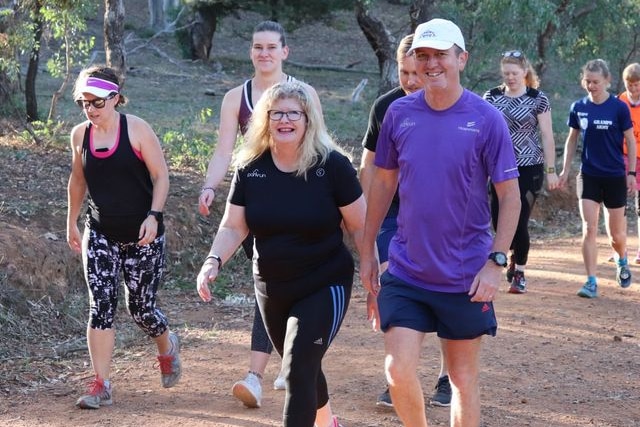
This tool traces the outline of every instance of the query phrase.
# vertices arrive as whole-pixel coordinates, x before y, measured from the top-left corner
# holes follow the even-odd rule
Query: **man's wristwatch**
[[[156,219],[158,223],[162,222],[163,218],[163,213],[159,211],[149,210],[147,214],[147,216],[152,216]]]
[[[492,260],[495,264],[501,267],[505,267],[508,265],[507,258],[506,254],[502,252],[493,252],[489,254],[488,259]]]

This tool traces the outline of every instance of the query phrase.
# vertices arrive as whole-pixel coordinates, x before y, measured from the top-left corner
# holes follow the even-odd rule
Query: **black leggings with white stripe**
[[[269,335],[275,348],[283,358],[282,366],[287,382],[287,394],[284,410],[284,427],[313,426],[317,409],[326,405],[329,399],[326,380],[322,370],[322,359],[339,330],[347,310],[352,288],[352,282],[342,284],[330,285],[298,299],[270,298],[259,292],[256,295]]]

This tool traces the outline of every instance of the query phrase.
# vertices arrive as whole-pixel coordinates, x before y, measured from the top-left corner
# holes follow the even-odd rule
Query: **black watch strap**
[[[220,256],[213,254],[212,255],[208,255],[205,259],[205,262],[210,259],[213,259],[217,261],[218,263],[218,271],[221,271],[222,269],[222,260]]]
[[[497,265],[501,267],[506,267],[508,264],[507,257],[505,253],[501,252],[493,252],[489,254],[488,259],[492,261]]]
[[[149,210],[147,214],[147,216],[153,216],[158,222],[162,222],[163,220],[163,212],[151,210]]]

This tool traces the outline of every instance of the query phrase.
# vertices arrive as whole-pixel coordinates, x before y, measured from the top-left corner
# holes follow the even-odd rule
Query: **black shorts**
[[[585,199],[592,200],[598,203],[603,203],[606,208],[612,209],[625,207],[627,203],[627,195],[626,176],[614,177],[598,177],[587,175],[581,173],[577,175],[576,184],[577,195],[580,200]]]

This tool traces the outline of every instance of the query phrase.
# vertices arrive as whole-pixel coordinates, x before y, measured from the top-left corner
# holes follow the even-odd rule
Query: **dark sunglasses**
[[[98,98],[91,100],[87,100],[79,99],[75,101],[78,106],[83,109],[88,109],[91,105],[96,109],[102,109],[105,105],[106,101],[112,99],[118,94],[114,93],[105,98]]]
[[[502,57],[510,57],[519,58],[523,57],[523,53],[521,51],[517,50],[509,50],[511,51],[506,51],[502,53]]]

